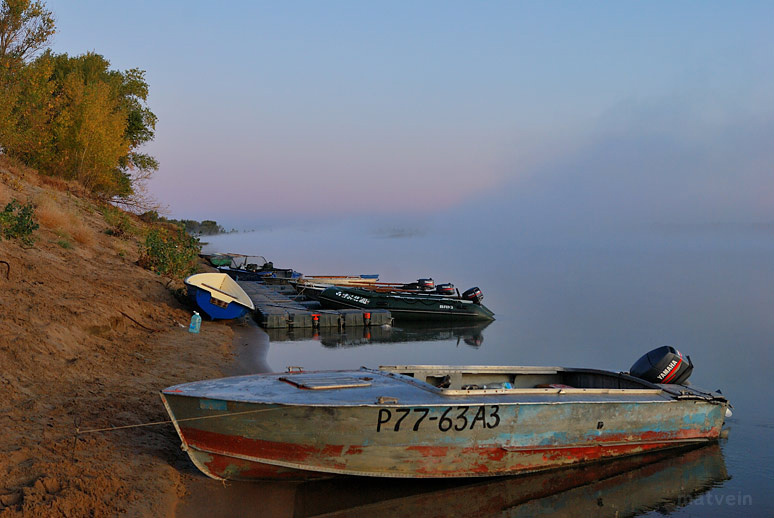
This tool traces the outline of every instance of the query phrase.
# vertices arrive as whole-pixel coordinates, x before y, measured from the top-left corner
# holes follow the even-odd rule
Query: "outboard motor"
[[[436,293],[443,295],[455,295],[455,288],[453,284],[449,283],[439,284],[436,287]]]
[[[466,291],[462,295],[462,299],[469,300],[479,305],[483,299],[483,293],[477,286]]]
[[[431,278],[428,278],[424,279],[418,279],[417,283],[420,290],[425,291],[433,291],[435,288],[435,284],[433,279]]]
[[[408,290],[431,291],[434,291],[435,287],[435,284],[432,278],[426,279],[419,279],[415,282],[407,284],[405,284],[400,288]]]
[[[684,384],[691,375],[693,367],[690,357],[684,357],[676,348],[669,346],[663,346],[649,352],[634,363],[630,370],[631,375],[652,383],[663,384]]]

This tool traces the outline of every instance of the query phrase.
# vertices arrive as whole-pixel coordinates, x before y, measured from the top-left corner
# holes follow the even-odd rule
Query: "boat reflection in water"
[[[483,342],[483,336],[482,331],[492,322],[485,322],[475,325],[454,326],[439,324],[414,323],[395,325],[343,328],[328,328],[266,329],[271,342],[313,340],[319,340],[323,346],[331,348],[351,347],[379,343],[416,342],[421,341],[456,341],[457,345],[464,343],[473,347],[479,347]]]
[[[304,518],[311,517],[383,517],[410,516],[426,518],[459,517],[574,517],[581,516],[626,517],[653,511],[669,512],[683,506],[729,479],[720,447],[716,444],[682,452],[666,451],[536,474],[485,480],[401,480],[343,477],[300,483],[279,482],[253,483],[232,483],[228,488],[214,483],[206,491],[194,492],[178,510],[178,516],[227,516],[234,511],[248,517],[261,509],[261,516]]]

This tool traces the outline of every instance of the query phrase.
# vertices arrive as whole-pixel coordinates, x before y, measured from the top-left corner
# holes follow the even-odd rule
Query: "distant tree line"
[[[155,158],[137,150],[144,144],[153,140],[157,118],[147,106],[148,87],[142,70],[134,69],[123,71],[111,70],[109,61],[99,54],[91,53],[73,57],[66,54],[56,54],[46,48],[55,30],[54,16],[41,1],[23,0],[0,0],[0,152],[38,170],[42,174],[78,181],[98,197],[133,208],[150,208],[145,183],[160,166]]]
[[[190,235],[212,235],[224,233],[229,233],[226,229],[213,220],[205,220],[200,222],[195,220],[181,219],[170,219],[159,215],[157,211],[148,211],[139,216],[142,220],[148,223],[156,223],[158,222],[170,224],[182,228]],[[235,233],[235,230],[230,231]]]
[[[168,220],[171,222],[181,224],[185,229],[187,233],[194,235],[213,235],[222,233],[226,233],[226,230],[215,221],[209,220],[205,220],[200,222],[193,220],[188,220],[184,219],[182,220]]]

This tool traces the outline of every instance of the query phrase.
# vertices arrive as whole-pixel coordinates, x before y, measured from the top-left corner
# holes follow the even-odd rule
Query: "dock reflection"
[[[483,330],[492,322],[486,322],[475,325],[454,326],[439,324],[415,323],[390,326],[356,327],[346,329],[330,328],[266,329],[270,342],[313,340],[318,340],[324,346],[330,348],[355,347],[369,344],[428,341],[456,341],[458,345],[463,343],[472,347],[480,347],[483,342]]]
[[[269,516],[293,518],[327,518],[420,516],[424,518],[463,517],[469,518],[533,516],[538,517],[565,517],[590,516],[631,517],[655,510],[665,513],[684,506],[729,479],[720,446],[714,444],[683,452],[669,451],[529,475],[480,480],[416,480],[343,477],[300,483],[235,483],[225,488],[210,481],[208,489],[188,498],[178,510],[178,516],[233,516],[220,511],[237,512],[242,516]]]

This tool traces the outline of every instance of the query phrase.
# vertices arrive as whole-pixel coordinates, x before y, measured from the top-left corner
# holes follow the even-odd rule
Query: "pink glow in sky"
[[[58,19],[54,51],[77,54],[93,50],[106,56],[117,69],[143,68],[151,88],[150,107],[159,117],[156,140],[146,149],[162,162],[150,188],[176,218],[214,219],[233,225],[282,213],[321,216],[433,214],[509,192],[525,200],[542,200],[538,212],[559,215],[574,206],[579,212],[567,218],[584,218],[584,207],[599,207],[620,218],[632,207],[660,206],[673,199],[666,212],[691,214],[692,219],[774,220],[771,136],[774,118],[774,3],[746,1],[743,7],[727,2],[570,3],[562,2],[259,2],[139,1],[130,3],[52,0],[47,3]],[[656,171],[629,166],[616,155],[615,135],[625,135],[629,158],[660,152],[654,141],[679,151],[680,163],[653,161]],[[581,174],[601,190],[567,189]],[[708,155],[729,168],[708,172]],[[602,187],[608,183],[622,199],[611,201]]]

